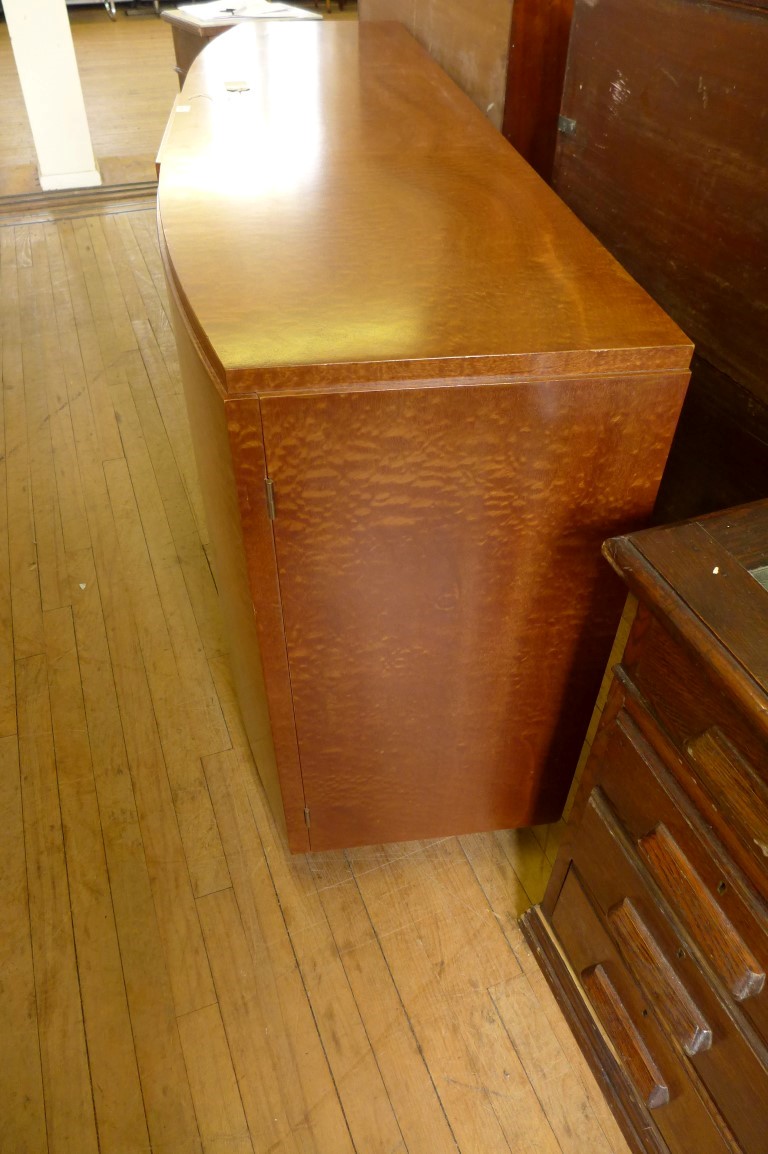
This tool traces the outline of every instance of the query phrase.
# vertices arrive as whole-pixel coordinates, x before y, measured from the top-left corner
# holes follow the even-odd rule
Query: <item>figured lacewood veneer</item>
[[[316,850],[543,823],[559,818],[620,611],[621,590],[599,563],[599,545],[607,534],[644,523],[650,515],[688,379],[690,344],[407,33],[396,23],[310,23],[241,25],[211,41],[192,65],[163,144],[158,197],[161,246],[177,311],[176,332],[223,609],[243,713],[260,772],[295,850]]]

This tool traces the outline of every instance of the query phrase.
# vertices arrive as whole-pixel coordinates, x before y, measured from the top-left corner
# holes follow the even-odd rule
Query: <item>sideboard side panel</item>
[[[280,798],[284,810],[290,848],[294,852],[306,852],[310,847],[305,815],[305,798],[297,740],[280,589],[278,579],[272,523],[269,517],[265,486],[267,471],[262,434],[260,403],[255,397],[226,402],[227,426],[238,505],[238,528],[242,535],[240,547],[248,584],[237,593],[243,604],[240,625],[251,630],[254,621],[260,649],[259,670],[265,670],[266,698],[277,762],[269,761],[267,774],[258,766],[274,812],[279,812]],[[252,642],[244,632],[236,640],[247,658]],[[251,619],[246,621],[246,600]]]
[[[259,594],[266,612],[258,623],[249,581],[249,569],[244,543],[243,526],[230,437],[228,408],[201,359],[171,293],[171,308],[192,437],[213,554],[214,576],[217,584],[225,637],[246,734],[274,815],[287,830],[289,842],[293,850],[307,850],[308,844],[292,714],[285,725],[279,706],[279,648],[282,625],[273,619],[279,611],[279,597],[267,594],[269,558],[261,567],[261,587]],[[273,705],[268,695],[262,661],[273,655],[265,651],[262,635],[271,609],[272,618],[266,630],[269,649],[277,651],[277,676],[270,678],[278,697],[278,719],[284,723],[274,726],[269,715]],[[260,420],[257,400],[249,402],[251,420],[260,442]],[[235,441],[244,420],[241,404],[237,415]],[[267,549],[272,541],[267,521]],[[277,586],[272,559],[272,585]],[[282,641],[283,661],[285,665],[285,647]]]

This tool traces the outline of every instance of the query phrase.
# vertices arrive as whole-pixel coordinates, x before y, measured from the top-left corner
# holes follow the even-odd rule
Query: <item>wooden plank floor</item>
[[[516,916],[542,893],[557,840],[558,827],[290,858],[275,830],[244,739],[223,644],[156,240],[153,202],[130,201],[94,208],[74,204],[27,223],[0,217],[0,284],[3,393],[0,414],[0,812],[0,1147],[9,1154],[145,1154],[312,1152],[316,1154],[605,1153],[627,1149],[517,930]]]

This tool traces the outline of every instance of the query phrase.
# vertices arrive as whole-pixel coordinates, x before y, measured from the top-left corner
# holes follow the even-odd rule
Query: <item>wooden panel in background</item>
[[[416,0],[358,0],[359,20],[395,20],[403,23],[430,54],[484,113],[496,127],[500,127],[504,108],[507,44],[513,6],[511,0]]]
[[[551,0],[546,5],[537,0],[514,0],[510,33],[506,91],[502,129],[504,136],[546,181],[551,180],[574,0]]]
[[[659,520],[675,520],[765,496],[768,491],[768,349],[764,339],[767,280],[763,255],[768,247],[768,212],[762,190],[768,182],[768,137],[764,119],[768,95],[768,9],[761,3],[646,0],[628,5],[619,0],[577,0],[561,112],[576,123],[572,134],[559,134],[553,187],[633,275],[684,329],[697,345],[690,390],[660,495]]]
[[[732,4],[707,4],[677,0],[647,0],[627,6],[619,0],[603,0],[596,6],[582,1],[576,7],[562,111],[577,122],[573,135],[560,135],[554,187],[694,340],[700,355],[768,402],[768,348],[763,338],[766,279],[762,255],[768,247],[768,213],[760,193],[768,173],[768,143],[764,113],[768,97],[768,14]]]

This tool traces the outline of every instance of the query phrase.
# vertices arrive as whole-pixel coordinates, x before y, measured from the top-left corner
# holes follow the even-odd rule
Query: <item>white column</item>
[[[37,155],[39,182],[44,191],[101,185],[101,178],[93,152],[65,0],[3,0],[3,7]]]

